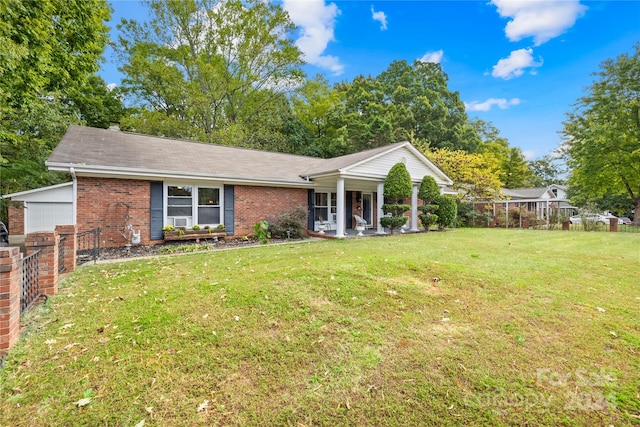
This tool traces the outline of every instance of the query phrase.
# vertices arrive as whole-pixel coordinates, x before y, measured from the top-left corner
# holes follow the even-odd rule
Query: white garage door
[[[56,225],[74,224],[72,207],[72,203],[50,202],[52,203],[38,202],[28,202],[26,206],[27,213],[26,218],[26,233],[42,231],[54,231]]]

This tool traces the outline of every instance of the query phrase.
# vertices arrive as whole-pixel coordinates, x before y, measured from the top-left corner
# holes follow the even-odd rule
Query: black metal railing
[[[20,311],[21,315],[37,300],[40,294],[38,292],[38,280],[39,274],[38,261],[40,249],[23,258],[22,263],[21,288]]]
[[[83,264],[92,260],[95,264],[100,255],[100,235],[101,229],[99,226],[98,228],[80,233],[77,236],[77,251],[76,253],[78,264]]]
[[[65,244],[66,236],[61,236],[59,240],[58,251],[58,273],[59,273],[63,272],[66,268],[65,263]]]

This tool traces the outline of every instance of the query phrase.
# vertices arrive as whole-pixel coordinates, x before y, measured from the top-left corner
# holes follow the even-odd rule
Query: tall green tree
[[[622,195],[628,198],[635,207],[634,223],[640,226],[640,43],[634,47],[632,54],[623,54],[614,59],[608,59],[601,63],[600,70],[594,74],[597,78],[577,102],[564,123],[563,133],[565,137],[563,151],[567,159],[567,163],[571,170],[568,180],[574,202],[580,205],[607,195],[612,196]]]
[[[473,152],[480,142],[480,138],[469,122],[464,106],[457,92],[450,91],[448,87],[448,77],[439,64],[427,63],[419,61],[409,64],[405,61],[393,61],[386,70],[376,77],[357,76],[352,82],[338,84],[335,89],[344,95],[344,112],[341,116],[341,122],[347,132],[346,139],[351,151],[355,151],[382,146],[400,141],[407,140],[425,149],[432,148],[460,149]]]
[[[71,89],[69,94],[66,98],[71,108],[75,111],[77,115],[87,126],[101,128],[108,128],[111,123],[116,122],[120,122],[125,113],[125,109],[121,97],[120,91],[116,88],[110,89],[102,78],[97,75],[92,75],[81,85],[75,88]]]
[[[465,202],[490,201],[500,197],[500,189],[502,185],[498,171],[493,168],[492,160],[488,159],[485,155],[478,153],[470,153],[460,150],[437,149],[432,151],[422,152],[437,165],[445,174],[451,178],[454,183],[452,187],[457,191],[460,199]]]
[[[531,187],[535,185],[536,181],[534,173],[533,173],[520,148],[512,147],[507,152],[507,157],[502,162],[500,170],[500,178],[505,188],[520,188]]]
[[[73,94],[78,93],[98,69],[102,54],[108,40],[108,28],[106,24],[110,17],[110,9],[106,0],[0,0],[0,107],[0,193],[4,194],[58,182],[65,177],[47,172],[44,163],[50,152],[57,144],[70,123],[82,121],[83,117],[72,101]]]
[[[539,187],[552,185],[553,184],[564,184],[565,179],[562,177],[566,172],[562,164],[562,159],[551,155],[546,155],[541,158],[529,162],[529,165],[535,177],[535,185]]]
[[[152,17],[148,22],[140,23],[133,20],[123,20],[120,25],[119,50],[123,66],[119,69],[124,72],[123,86],[140,106],[154,112],[161,112],[173,121],[185,121],[192,130],[185,136],[206,141],[238,145],[243,143],[242,137],[229,142],[230,137],[250,134],[258,129],[251,129],[254,119],[296,86],[303,78],[301,54],[290,37],[295,27],[280,5],[258,0],[187,0],[148,0]]]

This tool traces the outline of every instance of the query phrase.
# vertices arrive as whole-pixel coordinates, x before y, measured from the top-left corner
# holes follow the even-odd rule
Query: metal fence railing
[[[40,295],[38,292],[38,280],[39,274],[38,261],[40,250],[38,250],[23,258],[22,263],[20,305],[20,313],[22,314],[37,300]]]
[[[64,271],[66,267],[65,264],[65,244],[66,236],[61,236],[59,240],[58,253],[58,273],[60,273]]]
[[[79,265],[93,260],[94,264],[99,259],[100,253],[100,238],[101,228],[98,228],[77,234],[77,250],[76,255]]]

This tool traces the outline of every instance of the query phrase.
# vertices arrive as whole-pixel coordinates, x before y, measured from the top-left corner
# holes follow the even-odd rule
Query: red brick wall
[[[23,202],[10,202],[8,209],[8,219],[9,223],[7,225],[10,235],[25,235],[24,222],[24,214],[25,214]]]
[[[308,204],[308,191],[304,189],[251,186],[235,186],[234,223],[234,232],[236,236],[252,235],[254,224],[262,220],[273,220],[278,213],[289,211],[302,206],[306,211]]]
[[[79,233],[101,227],[101,244],[105,247],[122,247],[128,242],[122,235],[126,224],[132,224],[134,231],[141,231],[141,244],[160,243],[150,241],[150,181],[103,178],[95,178],[79,177],[77,183],[77,224]]]
[[[20,300],[22,256],[18,247],[0,247],[0,355],[7,354],[10,348],[17,342],[19,337],[20,315]]]

